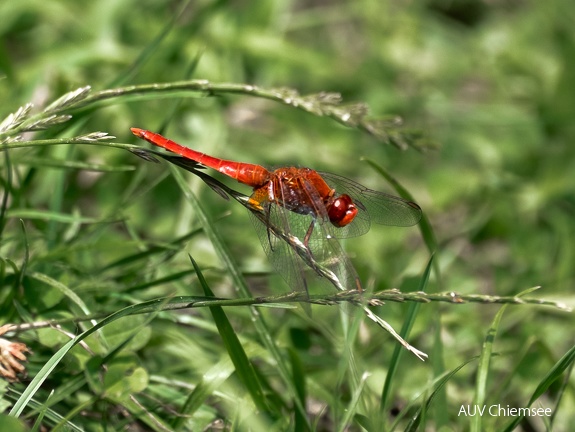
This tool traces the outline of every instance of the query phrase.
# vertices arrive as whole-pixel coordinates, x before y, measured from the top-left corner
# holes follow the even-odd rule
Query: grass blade
[[[575,345],[573,345],[570,350],[566,352],[564,356],[558,361],[556,363],[539,383],[526,406],[526,408],[530,407],[556,380],[560,379],[565,371],[571,368],[571,367],[575,361]],[[510,432],[514,430],[523,419],[526,416],[522,415],[516,417],[508,424],[504,430],[506,432]]]
[[[43,383],[54,369],[68,352],[75,346],[89,336],[107,325],[121,318],[129,316],[135,313],[160,309],[163,303],[167,302],[166,298],[165,300],[158,302],[159,301],[146,302],[136,305],[126,307],[110,315],[94,326],[72,339],[63,346],[48,360],[37,374],[28,385],[18,400],[11,409],[9,414],[16,417],[20,416],[23,411]],[[150,309],[150,304],[154,304],[156,308]]]
[[[235,287],[242,298],[252,298],[244,278],[232,258],[230,253],[218,232],[214,230],[207,216],[202,204],[195,196],[186,183],[181,173],[174,167],[170,166],[173,174],[180,187],[196,211],[196,215],[200,218],[203,227],[213,246],[229,272]],[[287,388],[289,397],[293,399],[299,412],[305,416],[306,412],[305,407],[301,405],[300,401],[297,397],[297,391],[294,384],[289,370],[289,366],[279,350],[271,332],[260,313],[250,308],[253,323],[263,344],[274,359],[279,374]]]
[[[410,432],[414,432],[418,430],[426,413],[434,399],[454,375],[460,370],[468,364],[477,359],[477,357],[473,357],[458,366],[452,370],[443,374],[443,375],[437,378],[432,384],[432,392],[418,409],[416,414],[412,418],[408,426],[405,430]],[[405,416],[411,407],[412,404],[408,404],[397,418],[396,424]],[[393,426],[391,430],[396,429]]]
[[[486,395],[487,379],[493,348],[493,344],[503,315],[508,305],[503,305],[497,313],[488,331],[484,341],[479,361],[479,364],[476,381],[476,393],[474,401],[475,406],[482,406],[484,403]],[[482,416],[474,416],[471,420],[470,431],[478,431],[482,430]]]
[[[225,347],[234,365],[239,378],[250,394],[253,401],[256,406],[260,411],[264,412],[268,411],[267,403],[263,395],[263,391],[258,378],[241,344],[222,307],[216,306],[211,306],[210,310]],[[196,272],[200,283],[206,296],[211,297],[215,296],[207,284],[197,264],[193,258],[189,256]]]
[[[227,380],[234,371],[234,366],[229,357],[227,357],[213,366],[203,375],[201,380],[195,387],[193,391],[189,394],[180,411],[178,416],[175,416],[172,424],[173,430],[181,430],[184,426],[187,418],[191,417],[212,394]]]
[[[12,190],[12,165],[10,159],[9,152],[5,150],[4,155],[4,161],[6,172],[6,179],[0,178],[4,184],[1,203],[0,204],[0,242],[1,242],[6,221],[6,212],[7,214],[9,196]]]
[[[395,376],[395,373],[399,365],[401,356],[404,351],[400,345],[396,345],[393,352],[382,391],[380,402],[380,413],[382,416],[387,407],[387,402],[391,393],[392,382]],[[420,305],[416,303],[412,303],[409,308],[401,330],[400,334],[403,339],[407,339],[416,318]],[[432,255],[420,280],[418,291],[425,292],[429,279],[433,257]]]

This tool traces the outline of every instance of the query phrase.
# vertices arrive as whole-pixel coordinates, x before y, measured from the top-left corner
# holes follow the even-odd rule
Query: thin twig
[[[319,116],[325,116],[347,127],[356,128],[373,136],[377,139],[403,150],[412,147],[420,150],[424,148],[421,132],[408,130],[402,127],[402,120],[397,116],[381,119],[370,118],[367,104],[361,102],[353,103],[343,103],[340,93],[321,92],[308,95],[300,95],[297,90],[288,88],[262,88],[254,85],[233,83],[213,83],[207,80],[188,80],[165,83],[142,84],[92,92],[89,86],[80,88],[63,95],[41,112],[28,116],[33,105],[28,104],[6,118],[0,126],[0,142],[4,141],[9,142],[18,138],[23,132],[46,128],[71,119],[69,114],[110,100],[132,96],[138,97],[160,93],[173,94],[179,97],[199,95],[209,97],[233,94],[240,94],[267,99]]]
[[[134,308],[133,314],[140,314],[154,312],[218,306],[223,307],[239,307],[252,306],[284,308],[290,304],[305,302],[323,305],[334,305],[344,302],[360,305],[380,306],[387,302],[405,302],[412,301],[426,303],[441,301],[459,305],[470,303],[493,304],[540,305],[553,307],[571,313],[571,308],[562,303],[534,298],[519,298],[515,296],[499,296],[463,295],[452,292],[438,293],[411,292],[405,293],[395,289],[373,293],[353,291],[343,291],[331,294],[309,295],[304,292],[292,292],[280,295],[244,298],[219,298],[199,296],[180,296],[169,298],[160,298],[137,305],[138,309]],[[72,323],[78,323],[105,317],[109,314],[94,314],[73,318],[40,321],[15,325],[11,327],[10,331],[23,331]]]

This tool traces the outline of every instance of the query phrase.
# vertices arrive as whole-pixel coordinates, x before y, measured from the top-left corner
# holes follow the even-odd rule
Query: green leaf
[[[134,393],[138,393],[144,391],[148,385],[149,377],[145,369],[139,366],[137,357],[130,355],[122,355],[115,358],[107,364],[103,379],[104,395],[115,400],[121,401],[131,397]]]
[[[179,416],[175,416],[172,425],[174,430],[180,430],[184,428],[187,418],[191,418],[194,414],[206,401],[231,375],[235,369],[230,357],[226,357],[211,367],[202,377],[201,381],[197,383],[193,391],[188,396],[179,413]]]
[[[0,430],[4,431],[17,432],[26,432],[28,429],[23,421],[8,415],[0,413]]]

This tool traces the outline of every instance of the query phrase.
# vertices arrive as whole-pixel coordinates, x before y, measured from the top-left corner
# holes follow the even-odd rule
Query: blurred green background
[[[367,102],[374,117],[401,116],[407,130],[420,130],[426,139],[421,149],[398,150],[360,131],[266,100],[247,96],[122,98],[83,112],[65,127],[52,128],[24,139],[68,137],[101,130],[117,137],[117,142],[136,143],[129,127],[159,130],[180,143],[219,157],[271,166],[307,166],[344,175],[376,190],[393,191],[361,158],[377,161],[408,189],[431,222],[439,245],[435,256],[442,278],[434,274],[427,290],[511,296],[539,284],[544,288],[532,295],[573,304],[575,248],[575,90],[575,4],[570,0],[542,2],[520,0],[322,1],[153,1],[113,0],[79,1],[0,1],[0,118],[30,101],[41,108],[68,91],[90,84],[95,91],[126,85],[194,79],[294,88],[302,94],[339,91],[346,102]],[[201,234],[176,246],[170,255],[108,268],[111,263],[156,245],[164,245],[200,226],[195,212],[162,165],[149,164],[124,151],[102,147],[74,145],[10,151],[15,174],[0,252],[4,263],[0,323],[75,316],[79,310],[61,303],[62,294],[26,278],[21,291],[14,291],[7,259],[21,265],[25,255],[23,235],[17,216],[30,209],[93,217],[97,224],[79,224],[24,217],[30,256],[28,270],[49,274],[82,297],[92,312],[112,312],[121,306],[170,294],[203,295],[193,276],[174,282],[131,290],[138,283],[190,269],[188,252],[198,261],[216,295],[235,296],[229,280],[209,240]],[[494,358],[488,382],[488,402],[522,407],[553,364],[573,345],[573,315],[541,306],[510,306],[505,312],[494,347],[501,355]],[[423,304],[409,342],[432,355],[426,364],[404,353],[385,423],[444,368],[448,370],[477,355],[499,305]],[[302,333],[309,344],[301,360],[310,382],[310,408],[317,430],[336,430],[340,402],[352,397],[342,389],[342,334],[337,308],[314,307],[313,322],[300,313],[271,310],[263,312],[280,347],[294,347]],[[185,325],[199,330],[196,334],[171,325],[183,317],[155,320],[130,355],[153,378],[140,389],[151,399],[169,400],[162,379],[177,379],[193,385],[213,363],[227,355],[215,341],[207,310],[185,316]],[[366,236],[343,243],[365,284],[374,289],[415,290],[430,255],[417,228],[374,227]],[[280,279],[253,276],[270,269],[244,208],[223,200],[198,180],[188,178],[237,262],[259,295],[290,291]],[[378,400],[395,340],[367,321],[353,343],[355,371],[370,373],[356,413],[367,415]],[[470,419],[456,415],[461,405],[473,403],[475,378],[474,363],[454,377],[428,420],[429,429],[468,430]],[[254,339],[246,311],[227,309],[265,376],[273,376],[273,366]],[[31,376],[65,339],[49,340],[48,329],[27,337],[34,354],[29,365]],[[186,427],[196,430],[234,410],[226,402],[208,403]],[[133,171],[111,172],[50,168],[47,160],[87,161],[111,167],[130,165]],[[555,421],[556,431],[573,424],[573,378],[567,381]],[[58,367],[52,387],[82,371],[82,352]],[[401,327],[408,305],[388,304],[377,312],[397,329]],[[79,403],[72,395],[54,409],[63,415]],[[554,408],[558,385],[537,403]],[[93,411],[104,412],[114,404],[100,394]],[[529,419],[523,430],[546,430],[539,419]],[[489,428],[500,429],[509,419],[489,418]],[[74,417],[83,428],[98,430],[99,425]],[[7,187],[7,165],[3,163],[2,186]],[[160,416],[169,417],[168,407],[159,404]]]

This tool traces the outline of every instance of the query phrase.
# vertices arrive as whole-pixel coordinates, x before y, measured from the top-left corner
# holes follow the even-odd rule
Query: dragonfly
[[[353,265],[338,240],[367,233],[372,222],[383,225],[404,227],[416,225],[422,217],[422,210],[416,203],[382,192],[372,190],[344,177],[334,174],[317,171],[310,168],[289,166],[270,170],[260,165],[227,160],[211,156],[181,145],[159,134],[141,128],[130,128],[134,135],[178,155],[196,164],[213,169],[253,189],[244,204],[249,210],[261,243],[275,270],[283,276],[292,290],[309,292],[305,270],[310,267],[318,275],[326,278],[341,291],[353,290],[362,291],[361,283]]]

